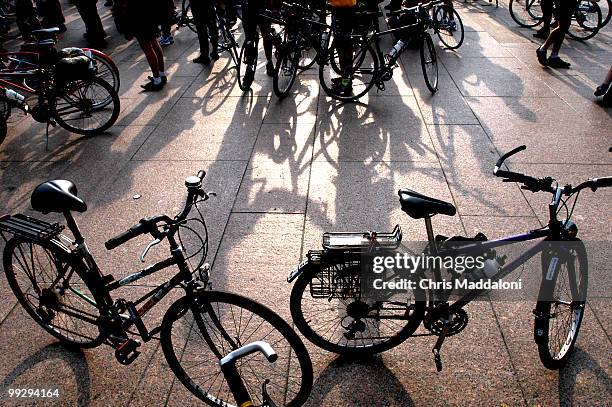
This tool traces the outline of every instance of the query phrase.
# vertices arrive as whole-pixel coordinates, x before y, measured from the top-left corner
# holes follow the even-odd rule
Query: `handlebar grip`
[[[607,177],[596,178],[592,179],[593,185],[596,188],[612,187],[612,177],[609,176]]]
[[[515,154],[526,149],[526,145],[522,145],[518,147],[505,154],[497,161],[496,166],[496,167],[500,167],[506,159]]]
[[[147,232],[147,225],[141,221],[141,222],[131,227],[123,233],[115,237],[108,240],[105,244],[106,250],[112,250],[117,247],[138,236],[143,234]]]

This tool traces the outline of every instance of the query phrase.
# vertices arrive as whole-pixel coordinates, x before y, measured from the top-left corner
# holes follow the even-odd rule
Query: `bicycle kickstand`
[[[443,367],[440,352],[440,350],[445,339],[447,335],[448,329],[448,322],[445,321],[443,327],[442,331],[435,344],[431,351],[434,355],[434,361],[438,372],[442,371]]]
[[[46,134],[45,132],[46,140],[45,151],[48,152],[49,150],[48,146],[49,138],[49,126],[55,127],[56,126],[56,122],[52,120],[47,120],[46,127]]]

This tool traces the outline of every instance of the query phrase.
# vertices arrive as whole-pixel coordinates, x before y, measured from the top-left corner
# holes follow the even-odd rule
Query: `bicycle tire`
[[[427,87],[433,95],[437,91],[438,85],[438,70],[437,57],[433,41],[429,33],[425,32],[423,35],[423,40],[420,49],[420,58],[423,75]],[[432,71],[428,72],[428,67]]]
[[[230,29],[227,25],[224,19],[218,19],[219,28],[221,32],[224,43],[223,48],[224,50],[229,52],[232,59],[236,68],[238,65],[239,58],[238,51],[238,46],[236,41]]]
[[[244,92],[246,92],[251,89],[251,86],[254,80],[255,71],[257,58],[255,57],[255,63],[247,63],[247,54],[248,48],[253,47],[252,41],[245,41],[240,52],[238,60],[237,68],[238,84],[240,89]],[[249,68],[252,69],[252,74],[247,72]]]
[[[93,135],[102,133],[111,127],[116,121],[120,112],[120,100],[117,94],[110,84],[99,78],[95,77],[91,79],[85,80],[70,81],[61,85],[61,91],[54,99],[50,105],[51,115],[62,128],[74,133],[84,135]],[[77,127],[67,122],[69,121],[79,120],[80,116],[84,119],[91,118],[93,114],[107,111],[108,104],[106,100],[109,96],[112,100],[112,109],[108,118],[104,118],[102,123],[92,128]],[[94,99],[91,95],[93,87],[100,87],[105,94],[102,97]],[[63,100],[64,106],[58,108],[58,101]],[[63,117],[71,114],[76,114],[76,117]],[[88,96],[87,92],[91,92]]]
[[[582,0],[578,2],[576,12],[573,14],[570,26],[567,31],[567,35],[572,38],[579,41],[585,41],[594,37],[598,33],[602,23],[602,15],[601,10],[597,3],[591,0]],[[593,17],[593,13],[595,16],[595,21],[589,24],[584,23],[590,21],[589,17]],[[588,10],[583,7],[587,7],[583,3],[589,3]]]
[[[199,399],[212,406],[233,405],[234,400],[224,379],[218,384],[217,378],[221,376],[218,359],[236,348],[236,344],[230,344],[227,340],[227,336],[241,346],[257,340],[263,340],[271,344],[278,355],[278,360],[272,365],[259,354],[254,355],[243,363],[237,365],[247,389],[257,389],[249,392],[258,406],[262,402],[258,399],[262,382],[253,387],[253,376],[258,380],[270,369],[277,367],[284,372],[279,374],[284,383],[288,377],[292,377],[288,387],[273,381],[268,387],[270,394],[278,405],[299,406],[305,402],[312,388],[312,364],[306,348],[300,338],[284,320],[268,308],[248,298],[235,294],[218,291],[205,291],[194,295],[194,302],[190,304],[186,296],[178,300],[169,308],[163,319],[160,336],[162,349],[171,369],[182,384]],[[190,354],[189,339],[194,335],[201,339],[200,344],[194,346],[194,355],[199,358],[197,364],[190,367],[201,367],[211,377],[210,371],[217,372],[213,380],[218,394],[210,394],[212,386],[207,389],[196,382],[196,378],[186,372]],[[289,376],[288,369],[297,361],[301,374],[300,380],[295,376]],[[212,312],[218,320],[218,325],[211,319],[207,324],[202,314],[208,315]],[[251,362],[262,361],[263,369],[253,369]],[[205,366],[206,361],[200,362],[201,358],[208,357],[211,366]],[[263,327],[264,336],[257,336],[256,331]],[[206,334],[196,331],[200,327],[206,327]],[[285,400],[285,393],[290,394],[290,400]],[[224,323],[223,316],[228,315],[228,320]],[[184,327],[176,322],[180,321],[186,323]],[[244,312],[251,312],[250,317],[245,316]],[[187,338],[181,341],[180,334]],[[219,329],[219,325],[223,328],[224,333]],[[284,399],[281,405],[279,398]],[[214,330],[214,336],[209,333]],[[181,351],[178,356],[176,350]]]
[[[0,115],[0,145],[2,144],[6,137],[8,131],[6,118],[2,115],[1,117]]]
[[[334,58],[337,53],[337,41],[333,41],[325,58],[319,66],[319,82],[326,94],[336,100],[347,102],[356,101],[369,92],[375,83],[375,79],[379,72],[379,61],[375,51],[370,44],[360,45],[363,39],[356,41],[353,45],[357,52],[353,52],[353,62],[351,67],[352,91],[352,95],[341,95],[334,88],[333,82],[340,77],[340,69]],[[356,83],[354,82],[357,78],[358,91],[355,91]]]
[[[6,276],[9,286],[20,304],[35,322],[66,346],[80,348],[93,348],[103,343],[103,337],[97,325],[85,322],[88,331],[74,332],[80,330],[75,322],[78,318],[62,313],[66,319],[70,318],[71,322],[70,329],[56,325],[55,320],[62,322],[57,311],[57,307],[45,305],[56,301],[69,304],[72,311],[79,310],[85,316],[92,319],[100,318],[99,309],[83,299],[84,295],[95,302],[100,303],[95,291],[90,288],[83,273],[83,268],[77,265],[70,265],[68,260],[70,252],[55,241],[32,242],[18,237],[13,237],[6,244],[3,255],[3,263]],[[69,280],[64,280],[61,288],[40,287],[43,280],[34,278],[37,289],[32,287],[32,279],[26,272],[25,268],[33,275],[36,267],[44,267],[49,266],[44,275],[49,276],[48,272],[55,272],[59,275],[61,267],[66,267],[64,274],[70,274]],[[40,290],[41,294],[36,309],[27,297]],[[30,288],[19,283],[18,274],[23,274],[29,278]],[[80,306],[89,305],[85,311],[74,305],[74,300],[79,301]],[[66,335],[70,334],[80,336],[80,341]],[[77,276],[77,283],[72,282]],[[70,292],[75,295],[69,298]],[[73,272],[68,272],[69,267]]]
[[[600,29],[604,27],[609,24],[611,17],[612,19],[612,0],[606,0],[605,2],[607,10],[606,12],[603,7],[599,6],[602,12],[602,17],[603,19],[601,24]]]
[[[510,0],[509,7],[510,14],[513,20],[519,25],[526,28],[530,28],[535,27],[542,23],[542,12],[539,4],[539,0]]]
[[[190,0],[182,0],[181,7],[181,14],[177,26],[182,27],[180,26],[185,26],[189,28],[193,32],[197,34],[197,27],[196,29],[194,18],[191,11]]]
[[[282,99],[288,96],[297,77],[299,55],[300,57],[299,51],[296,51],[296,47],[299,47],[299,43],[293,42],[284,46],[279,53],[275,69],[275,73],[273,79],[273,88],[274,92],[278,98]]]
[[[455,50],[461,46],[464,40],[464,34],[465,36],[464,28],[461,17],[454,8],[446,5],[434,8],[434,29],[439,39],[447,49]],[[447,18],[450,12],[451,19]],[[446,21],[443,25],[442,23],[446,17]],[[457,40],[457,33],[459,38]]]
[[[340,298],[320,298],[321,307],[333,314],[333,318],[322,316],[320,312],[315,310],[311,316],[309,308],[316,308],[315,301],[309,288],[313,282],[317,284],[325,279],[326,268],[340,266],[340,264],[329,264],[324,268],[316,268],[305,271],[297,278],[292,289],[290,299],[290,309],[293,321],[298,330],[311,342],[322,349],[339,354],[358,356],[379,353],[390,349],[400,344],[414,333],[422,321],[424,316],[426,302],[425,291],[418,288],[413,291],[415,302],[399,310],[399,315],[400,325],[388,338],[383,338],[380,329],[385,327],[381,320],[388,324],[393,318],[379,319],[378,323],[375,318],[360,318],[356,319],[349,316],[349,307],[357,308],[354,304],[362,305],[361,298],[346,305]],[[363,322],[361,334],[351,334],[351,324]],[[374,331],[376,341],[363,335],[368,329]],[[409,312],[412,307],[412,313],[406,320],[401,315]],[[312,327],[316,320],[322,323],[320,328]],[[339,300],[338,308],[331,305],[333,300]],[[354,320],[346,325],[347,318]],[[399,301],[394,301],[394,305],[399,307]],[[337,333],[338,340],[332,337]],[[330,331],[332,336],[325,337]]]
[[[534,338],[538,348],[539,357],[543,365],[548,369],[555,370],[562,368],[570,358],[576,342],[584,314],[588,281],[588,260],[585,246],[580,239],[566,243],[571,245],[567,252],[561,258],[557,255],[558,263],[552,264],[554,256],[542,254],[543,277],[540,289],[540,296],[535,309],[536,317],[534,323]],[[559,312],[559,305],[567,305],[558,297],[557,286],[563,283],[566,272],[571,282],[578,282],[578,286],[574,285],[573,289],[569,295],[569,311],[571,319],[569,329],[566,334],[561,337],[557,334],[551,336],[551,325],[557,326],[556,320],[558,315],[562,315],[563,311]],[[575,260],[579,261],[578,274],[577,273]],[[557,345],[559,349],[552,350],[551,345]],[[549,301],[552,297],[556,301]],[[554,307],[554,311],[550,310]]]
[[[93,58],[96,63],[97,69],[96,76],[104,80],[110,84],[117,93],[119,92],[120,88],[120,73],[118,68],[110,56],[99,50],[90,48],[83,48],[84,51],[88,51],[92,53]],[[101,65],[102,69],[99,69]]]

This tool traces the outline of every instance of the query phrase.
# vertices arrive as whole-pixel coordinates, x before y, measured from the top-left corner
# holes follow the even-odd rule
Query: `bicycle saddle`
[[[62,213],[68,211],[84,212],[88,209],[86,203],[77,196],[77,188],[71,181],[63,180],[55,180],[45,182],[37,186],[33,192],[31,198],[31,204],[33,209],[44,214],[52,212],[57,212]]]
[[[407,213],[411,217],[417,219],[430,217],[437,214],[442,214],[450,216],[454,216],[456,213],[456,208],[450,203],[423,195],[412,190],[403,188],[399,190],[398,193],[402,210]]]

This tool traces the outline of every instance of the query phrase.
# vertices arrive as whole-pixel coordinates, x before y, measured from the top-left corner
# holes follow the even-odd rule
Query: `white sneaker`
[[[162,46],[165,46],[170,45],[174,43],[174,40],[172,35],[161,35],[159,40],[159,44]]]

